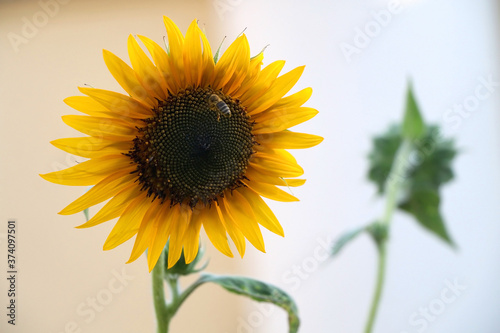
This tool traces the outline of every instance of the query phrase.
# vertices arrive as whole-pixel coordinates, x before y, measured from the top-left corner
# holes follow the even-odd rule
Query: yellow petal
[[[177,205],[171,209],[177,209],[179,213],[178,214],[178,219],[172,222],[172,225],[170,231],[169,245],[168,260],[168,268],[170,268],[177,263],[180,257],[182,252],[184,235],[189,224],[191,219],[191,211],[189,207],[184,206],[180,205]]]
[[[261,144],[267,146],[271,148],[288,149],[300,149],[309,148],[317,145],[323,141],[323,138],[319,136],[310,134],[300,133],[285,130],[280,132],[272,133],[265,133],[256,135],[255,140]]]
[[[215,66],[214,60],[211,48],[209,43],[205,35],[197,25],[197,28],[201,37],[203,48],[203,70],[201,86],[207,86],[213,82],[213,78]]]
[[[275,175],[282,177],[297,177],[302,175],[305,171],[299,165],[288,160],[282,159],[277,155],[275,154],[272,155],[258,152],[251,157],[250,161],[250,165],[259,171],[270,174]]]
[[[185,72],[186,82],[187,86],[188,85],[200,86],[203,72],[202,71],[202,52],[200,40],[200,35],[196,20],[193,20],[188,29],[186,35],[183,53],[183,59]]]
[[[168,55],[170,69],[171,69],[173,77],[178,87],[186,87],[184,73],[183,55],[184,43],[184,38],[182,34],[179,29],[172,20],[165,16],[164,17],[164,22],[167,32],[169,48],[169,57]]]
[[[96,102],[103,106],[108,110],[112,112],[115,116],[143,119],[152,116],[154,113],[150,107],[128,96],[118,93],[100,89],[92,88],[78,87],[79,91],[86,95],[90,96]]]
[[[161,81],[159,73],[151,61],[144,52],[139,45],[133,36],[129,34],[128,43],[128,50],[129,56],[133,69],[138,75],[139,80],[144,88],[151,94],[155,97],[159,99],[164,100],[166,97],[165,93],[161,85]]]
[[[231,78],[226,84],[224,90],[227,95],[233,96],[234,92],[238,90],[241,86],[243,82],[248,76],[249,72],[250,60],[250,48],[247,41],[245,36],[246,46],[247,47],[243,47],[238,57],[240,62],[236,64],[234,73]]]
[[[245,199],[252,208],[254,214],[256,218],[258,223],[270,231],[284,237],[284,232],[282,227],[272,211],[265,202],[258,194],[251,190],[247,188],[238,188],[237,191],[242,194]]]
[[[148,252],[148,264],[150,273],[155,266],[161,254],[164,249],[167,242],[172,224],[176,222],[179,216],[179,210],[174,207],[171,207],[167,204],[162,204],[161,207],[158,218],[155,223],[153,227],[155,232],[154,239],[151,240]]]
[[[298,165],[297,161],[294,156],[284,149],[272,149],[268,148],[264,150],[256,152],[256,156],[266,156],[275,160],[283,161],[284,163],[292,165]],[[265,170],[270,172],[268,173],[272,174],[276,174],[279,177],[283,177],[280,174],[270,169]]]
[[[188,226],[185,232],[183,243],[184,247],[184,253],[186,265],[190,263],[196,258],[199,248],[199,239],[202,222],[201,214],[193,213]],[[204,205],[200,204],[194,208],[194,212],[198,212],[199,209],[206,210]]]
[[[274,81],[272,85],[266,92],[250,105],[247,108],[249,114],[254,115],[259,113],[269,108],[283,97],[296,83],[299,79],[303,72],[305,66],[301,66],[296,68],[289,72],[279,77]]]
[[[94,226],[110,220],[117,217],[121,215],[128,205],[136,198],[144,192],[140,192],[140,187],[135,183],[125,188],[116,195],[101,208],[90,220],[76,228],[86,228]]]
[[[146,192],[142,192],[141,195],[131,202],[123,212],[104,243],[103,250],[109,250],[114,248],[128,240],[137,234],[140,225],[144,215],[151,205],[151,199],[148,197]]]
[[[225,206],[223,200],[220,200],[219,205],[217,205],[217,209],[220,219],[232,240],[236,247],[242,259],[245,253],[246,245],[245,238],[241,231],[237,228],[232,219],[229,215]]]
[[[263,69],[259,74],[257,79],[247,91],[240,98],[244,105],[249,105],[252,103],[266,92],[275,80],[284,66],[286,61],[276,61],[270,64]]]
[[[279,176],[261,172],[259,169],[254,168],[254,166],[250,165],[249,165],[245,173],[245,177],[246,177],[251,181],[265,183],[274,185],[285,186],[286,184],[283,179]]]
[[[268,154],[273,154],[275,150],[276,149],[273,149],[264,144],[261,144],[259,141],[259,144],[255,144],[253,147],[254,151],[256,152],[260,152]],[[265,134],[260,134],[261,137],[264,136],[268,137],[275,133],[263,133]]]
[[[252,132],[255,134],[279,132],[304,122],[314,117],[319,112],[315,109],[306,107],[300,107],[287,109],[289,108],[278,109],[268,112],[264,112],[260,114],[255,119],[256,124],[254,126]]]
[[[143,218],[136,238],[134,244],[130,257],[127,263],[130,263],[134,261],[146,250],[154,236],[158,227],[159,215],[162,205],[156,204],[153,202]]]
[[[292,187],[296,187],[304,185],[306,181],[306,179],[283,179],[283,182],[284,180],[286,186]]]
[[[230,197],[226,196],[222,199],[229,215],[233,222],[237,227],[250,242],[255,247],[260,251],[265,252],[265,247],[263,238],[252,208],[241,194],[237,191],[233,191]]]
[[[272,154],[274,157],[275,158],[281,159],[285,161],[290,164],[297,164],[297,162],[295,158],[291,153],[286,150],[282,149],[274,149]]]
[[[137,129],[130,123],[117,119],[98,117],[73,115],[66,115],[61,118],[67,125],[85,134],[102,138],[115,138],[118,140],[128,140],[132,141],[137,135]]]
[[[262,65],[263,55],[263,51],[256,56],[250,59],[250,63],[248,68],[248,72],[240,87],[230,95],[234,98],[239,98],[247,91],[251,88],[258,79],[260,70]]]
[[[114,173],[99,182],[83,195],[64,208],[59,214],[64,215],[68,215],[76,213],[106,200],[117,194],[125,188],[131,185],[137,176],[129,173],[135,168],[133,166],[128,170],[126,169],[122,171]]]
[[[272,170],[270,172],[266,173],[256,169],[253,166],[249,165],[244,175],[251,181],[265,183],[279,186],[296,187],[301,186],[307,181],[304,179],[297,179],[285,178],[273,173]]]
[[[157,104],[140,83],[134,70],[114,54],[107,50],[103,50],[103,55],[106,65],[113,76],[126,92],[133,98],[145,104],[151,108],[154,108]]]
[[[122,141],[108,140],[98,137],[79,137],[75,138],[68,138],[58,139],[51,142],[55,147],[72,154],[88,158],[96,158],[108,155],[115,155],[128,152],[132,145],[132,141]]]
[[[249,181],[245,180],[243,183],[256,192],[262,196],[273,200],[285,202],[299,201],[299,199],[292,195],[276,187],[276,186],[263,183]]]
[[[72,96],[64,99],[63,101],[69,106],[81,112],[92,116],[103,117],[113,117],[115,116],[113,112],[111,112],[102,105],[95,100],[87,96]]]
[[[286,107],[290,108],[295,107],[299,107],[303,105],[310,98],[312,94],[313,89],[309,87],[300,91],[289,96],[285,97],[281,99],[272,106],[272,108],[279,108]]]
[[[250,51],[248,41],[245,35],[242,35],[235,40],[224,53],[215,66],[215,75],[213,85],[215,89],[223,89],[228,82],[234,77],[235,85],[240,85],[244,78],[245,78],[249,63]],[[226,91],[232,88],[231,87],[227,87]]]
[[[94,185],[109,175],[121,170],[128,169],[130,165],[130,160],[127,156],[121,155],[108,155],[106,156],[92,159],[78,164],[72,167],[63,170],[40,175],[44,179],[53,183],[64,185],[83,186]]]
[[[151,55],[158,71],[160,72],[160,76],[163,80],[161,83],[164,88],[165,94],[167,91],[171,91],[173,94],[177,94],[177,88],[174,89],[175,85],[171,72],[167,54],[157,43],[150,39],[144,36],[138,35],[138,37],[143,43],[146,47]]]
[[[200,217],[202,220],[203,226],[206,233],[212,244],[222,253],[230,257],[234,257],[229,247],[225,228],[221,221],[218,213],[216,207],[207,207],[200,212]]]

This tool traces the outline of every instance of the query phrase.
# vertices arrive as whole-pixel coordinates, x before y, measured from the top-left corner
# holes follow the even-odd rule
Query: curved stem
[[[166,301],[165,302],[164,279],[165,270],[164,265],[164,250],[159,259],[152,272],[152,285],[153,293],[154,305],[157,321],[157,333],[168,333],[169,330],[170,316]]]
[[[190,296],[192,292],[200,286],[206,282],[207,282],[205,276],[201,276],[199,279],[189,286],[181,293],[179,295],[174,304],[176,309],[181,306],[184,301]]]

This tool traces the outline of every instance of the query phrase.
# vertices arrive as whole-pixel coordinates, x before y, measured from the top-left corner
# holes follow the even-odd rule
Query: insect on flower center
[[[253,152],[252,148],[255,143],[252,133],[252,126],[244,109],[237,100],[209,88],[200,88],[192,90],[185,90],[158,103],[158,107],[154,109],[155,116],[146,119],[144,127],[139,129],[139,134],[134,140],[134,145],[127,155],[137,164],[138,181],[142,184],[142,189],[155,198],[159,198],[163,201],[170,200],[171,204],[186,203],[194,207],[199,201],[207,205],[222,196],[225,190],[240,187],[250,158]]]

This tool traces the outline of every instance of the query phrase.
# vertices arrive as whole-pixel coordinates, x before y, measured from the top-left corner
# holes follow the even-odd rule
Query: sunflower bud
[[[208,261],[204,263],[204,264],[197,268],[198,263],[202,260],[205,250],[200,244],[198,252],[194,260],[188,264],[186,264],[185,256],[183,251],[180,258],[175,265],[168,269],[168,250],[169,246],[168,241],[165,250],[165,259],[164,263],[165,267],[165,277],[176,275],[188,275],[196,273],[204,269],[208,265]]]

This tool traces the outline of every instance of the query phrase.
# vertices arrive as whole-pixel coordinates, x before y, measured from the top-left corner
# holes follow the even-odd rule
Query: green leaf
[[[412,192],[408,200],[401,204],[399,207],[403,210],[414,216],[420,225],[443,240],[450,245],[454,247],[454,243],[449,235],[439,211],[440,198],[438,193],[436,190],[428,189],[419,191]]]
[[[90,217],[89,216],[89,208],[87,208],[83,210],[84,215],[87,222],[88,222]]]
[[[411,140],[415,140],[419,138],[424,134],[425,126],[420,112],[413,93],[412,88],[410,83],[409,85],[407,95],[406,108],[403,123],[402,129],[402,133],[403,137]]]
[[[244,277],[230,276],[203,275],[198,282],[199,284],[207,282],[211,282],[217,284],[230,292],[247,297],[259,302],[265,302],[274,304],[284,309],[288,313],[289,329],[289,333],[294,333],[298,332],[300,321],[297,307],[293,299],[285,292],[279,288],[263,282],[249,278]]]
[[[333,257],[339,254],[346,244],[347,244],[353,240],[365,231],[366,231],[366,227],[362,226],[364,227],[359,227],[352,230],[350,230],[341,235],[334,243],[331,250],[331,256]]]

